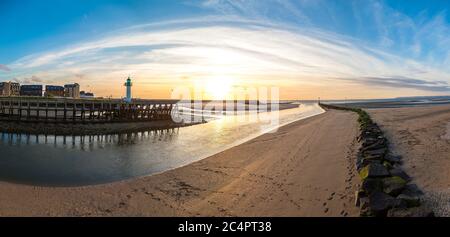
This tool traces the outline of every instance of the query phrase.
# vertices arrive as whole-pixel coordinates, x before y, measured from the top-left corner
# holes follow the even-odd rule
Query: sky
[[[450,2],[443,0],[182,0],[121,1],[117,0],[40,0],[0,0],[0,81],[15,81],[25,84],[61,84],[78,82],[83,90],[92,91],[98,96],[122,97],[126,93],[123,84],[128,75],[133,79],[133,96],[141,98],[170,98],[171,92],[180,85],[204,91],[205,97],[217,98],[230,94],[238,88],[278,87],[281,99],[346,99],[385,98],[408,96],[448,95],[450,88]]]

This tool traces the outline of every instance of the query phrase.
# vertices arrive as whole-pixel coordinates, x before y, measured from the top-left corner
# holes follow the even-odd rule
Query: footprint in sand
[[[335,192],[331,193],[330,197],[326,200],[332,200],[335,195]]]
[[[349,214],[345,211],[343,209],[340,214],[340,215],[345,217],[346,216]]]
[[[446,126],[446,133],[443,135],[441,135],[441,139],[448,140],[450,140],[450,122],[448,122]]]

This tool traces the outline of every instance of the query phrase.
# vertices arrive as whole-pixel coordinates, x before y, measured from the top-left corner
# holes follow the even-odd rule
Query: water
[[[54,136],[14,134],[0,133],[0,180],[18,183],[46,186],[79,186],[112,182],[140,176],[150,175],[179,167],[199,160],[249,140],[291,122],[322,113],[324,111],[316,104],[302,104],[297,108],[284,110],[276,112],[261,113],[258,121],[250,121],[243,115],[224,115],[204,124],[168,130],[151,131],[129,134],[94,136]],[[278,123],[271,123],[271,119],[279,117]]]
[[[426,106],[439,105],[450,104],[450,96],[420,96],[418,97],[404,97],[385,99],[378,99],[356,100],[343,100],[323,101],[324,103],[342,105],[354,107],[367,108],[396,108],[405,107]]]

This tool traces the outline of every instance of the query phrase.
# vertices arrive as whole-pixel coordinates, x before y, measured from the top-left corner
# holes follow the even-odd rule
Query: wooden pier
[[[118,99],[80,99],[58,98],[24,97],[0,97],[0,120],[5,121],[53,122],[77,123],[114,122],[131,122],[146,121],[171,120],[171,114],[176,105],[177,101],[173,100],[133,100],[130,104]]]

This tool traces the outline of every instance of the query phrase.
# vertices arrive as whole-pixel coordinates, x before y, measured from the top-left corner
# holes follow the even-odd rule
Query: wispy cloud
[[[392,89],[399,88],[406,88],[425,91],[438,92],[450,92],[450,85],[445,81],[429,81],[418,79],[399,76],[397,77],[372,77],[350,78],[341,78],[342,80],[349,81],[355,83],[373,87],[380,87]]]
[[[349,35],[329,31],[317,26],[317,21],[307,9],[328,9],[327,17],[337,17],[337,13],[320,1],[283,1],[279,0],[257,1],[246,1],[208,0],[200,3],[200,7],[214,9],[220,15],[137,25],[116,31],[95,40],[69,45],[61,49],[26,56],[10,64],[15,76],[19,75],[23,78],[31,78],[35,75],[50,80],[78,80],[82,83],[108,85],[130,74],[140,77],[146,84],[159,85],[165,84],[170,86],[180,82],[185,83],[187,78],[200,80],[220,76],[229,76],[244,84],[265,83],[272,83],[277,80],[287,85],[317,84],[336,83],[347,81],[370,87],[382,87],[395,93],[395,88],[400,88],[442,93],[448,91],[450,79],[450,70],[447,65],[450,61],[449,30],[441,14],[429,20],[416,20],[395,11],[376,1],[371,1],[362,10],[351,13],[363,30],[367,17],[374,23],[376,38],[375,42],[365,41],[360,31]],[[358,1],[352,1],[353,9],[363,8]],[[430,48],[430,44],[440,46]]]
[[[215,10],[221,14],[245,16],[251,19],[257,19],[261,21],[281,23],[285,25],[293,25],[305,27],[311,27],[326,30],[360,39],[369,44],[378,46],[383,49],[405,57],[426,62],[438,66],[448,65],[450,61],[450,27],[445,9],[432,15],[425,9],[417,15],[407,15],[399,10],[392,8],[383,1],[377,0],[360,1],[356,0],[343,1],[301,0],[267,0],[263,1],[217,0],[207,0],[202,2],[201,6]]]
[[[299,1],[283,0],[263,0],[265,1],[257,0],[205,0],[200,3],[200,6],[205,8],[212,9],[224,15],[233,15],[244,16],[251,19],[265,20],[270,21],[276,20],[280,22],[287,20],[293,21],[297,23],[310,24],[310,19],[298,5],[299,4],[310,4],[310,2],[303,0]],[[316,1],[318,4],[319,0]]]
[[[30,77],[14,78],[13,77],[13,81],[18,82],[22,84],[35,84],[42,83],[45,81],[39,77],[33,75]]]
[[[5,65],[1,64],[0,65],[0,70],[6,71],[7,72],[11,71],[11,69]]]
[[[55,77],[69,76],[78,80],[88,80],[77,75],[99,75],[103,78],[115,78],[120,81],[124,75],[132,74],[147,78],[149,82],[169,77],[168,84],[174,83],[182,77],[202,79],[225,75],[240,78],[242,83],[256,83],[252,78],[275,77],[298,84],[311,82],[312,78],[365,78],[364,84],[378,85],[384,83],[390,87],[400,87],[440,91],[433,87],[415,85],[409,81],[384,77],[388,75],[400,75],[405,78],[420,78],[431,83],[436,80],[450,80],[450,76],[447,72],[367,46],[354,39],[315,29],[285,28],[281,25],[251,24],[247,22],[244,26],[240,26],[239,21],[231,20],[225,23],[206,25],[192,21],[188,24],[176,23],[154,31],[154,25],[131,28],[95,41],[71,46],[61,50],[28,56],[18,60],[10,65],[16,70],[36,75],[40,72],[53,73]]]

